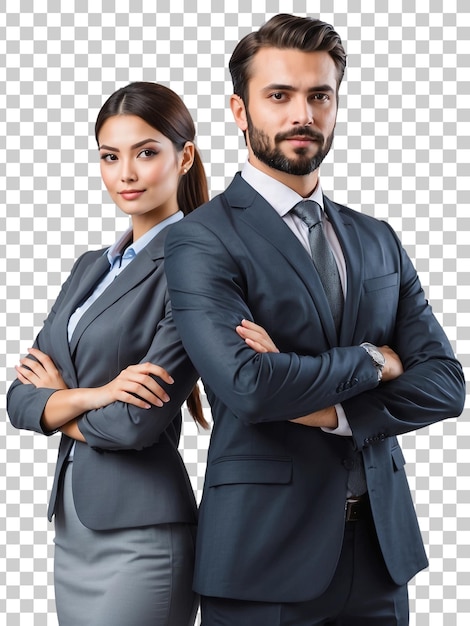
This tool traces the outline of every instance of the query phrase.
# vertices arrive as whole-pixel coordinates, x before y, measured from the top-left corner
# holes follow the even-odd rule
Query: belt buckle
[[[355,522],[359,520],[363,517],[363,498],[359,497],[359,498],[350,499],[346,501],[345,508],[345,522]]]

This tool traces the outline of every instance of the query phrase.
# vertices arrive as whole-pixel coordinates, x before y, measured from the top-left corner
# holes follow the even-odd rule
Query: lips
[[[301,146],[305,146],[315,142],[316,140],[312,138],[304,136],[300,136],[296,137],[290,137],[286,140],[295,145]]]
[[[126,200],[130,201],[138,199],[144,192],[146,190],[136,190],[130,189],[128,190],[124,190],[120,192],[118,192],[120,196]]]

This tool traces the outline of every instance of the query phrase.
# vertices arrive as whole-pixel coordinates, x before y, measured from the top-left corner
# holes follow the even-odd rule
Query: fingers
[[[50,357],[45,353],[36,348],[29,348],[28,353],[34,357],[46,370],[52,368],[56,369],[55,365]]]
[[[15,368],[17,375],[18,380],[24,384],[32,384],[32,383],[27,376],[28,374],[33,375],[32,372],[28,371],[29,370],[24,370],[21,365],[16,365]]]
[[[129,366],[132,368],[136,368],[146,374],[151,374],[158,377],[168,384],[173,384],[174,381],[170,374],[162,367],[152,363],[146,362],[147,363],[140,364],[133,366]]]
[[[32,359],[27,357],[20,358],[19,364],[14,368],[19,372],[28,380],[31,382],[38,377],[42,370],[44,370],[43,366],[38,362]]]
[[[144,363],[130,366],[123,370],[117,378],[111,383],[114,389],[114,399],[128,403],[141,408],[150,408],[152,405],[160,407],[171,399],[165,390],[152,376],[156,376],[168,384],[173,384],[174,381],[170,374],[163,368],[157,365],[150,363]]]
[[[274,352],[278,353],[279,351],[277,347],[263,327],[247,320],[242,320],[241,324],[235,328],[240,337],[245,340],[246,344],[257,352],[261,353]]]
[[[22,378],[18,377],[23,383],[25,379],[30,383],[38,387],[61,389],[68,388],[59,371],[56,367],[52,359],[46,354],[35,348],[29,348],[28,352],[30,356],[24,357],[20,360],[19,364],[16,368],[17,373],[21,374]]]
[[[170,398],[166,391],[149,375],[141,375],[131,383],[126,390],[132,394],[136,394],[140,398],[155,406],[161,406],[170,400]],[[133,403],[130,399],[126,401]]]

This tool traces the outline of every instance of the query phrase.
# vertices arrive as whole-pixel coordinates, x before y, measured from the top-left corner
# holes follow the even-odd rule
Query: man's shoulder
[[[334,210],[341,214],[342,216],[358,223],[371,225],[386,224],[384,220],[376,217],[357,208],[353,208],[339,203],[332,200],[328,197],[324,195],[324,200],[327,210]]]
[[[217,222],[219,217],[222,222],[225,216],[231,213],[231,208],[243,208],[250,205],[256,193],[253,188],[246,183],[238,173],[224,191],[216,194],[213,198],[190,213],[177,225],[180,226],[183,222],[202,223],[207,223],[206,220],[210,220],[211,224],[214,220]]]

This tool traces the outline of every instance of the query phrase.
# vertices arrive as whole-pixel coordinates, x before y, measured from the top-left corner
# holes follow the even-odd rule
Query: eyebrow
[[[274,90],[283,91],[298,91],[298,88],[291,85],[285,84],[278,84],[274,83],[266,86],[263,90],[265,92]],[[309,88],[308,91],[309,93],[318,92],[329,92],[334,93],[334,89],[328,84],[324,84]]]
[[[148,138],[136,143],[132,145],[130,148],[132,150],[139,148],[148,143],[160,143],[157,139]],[[117,148],[113,147],[104,144],[100,146],[99,145],[99,150],[107,150],[115,152],[119,152],[121,151]]]

